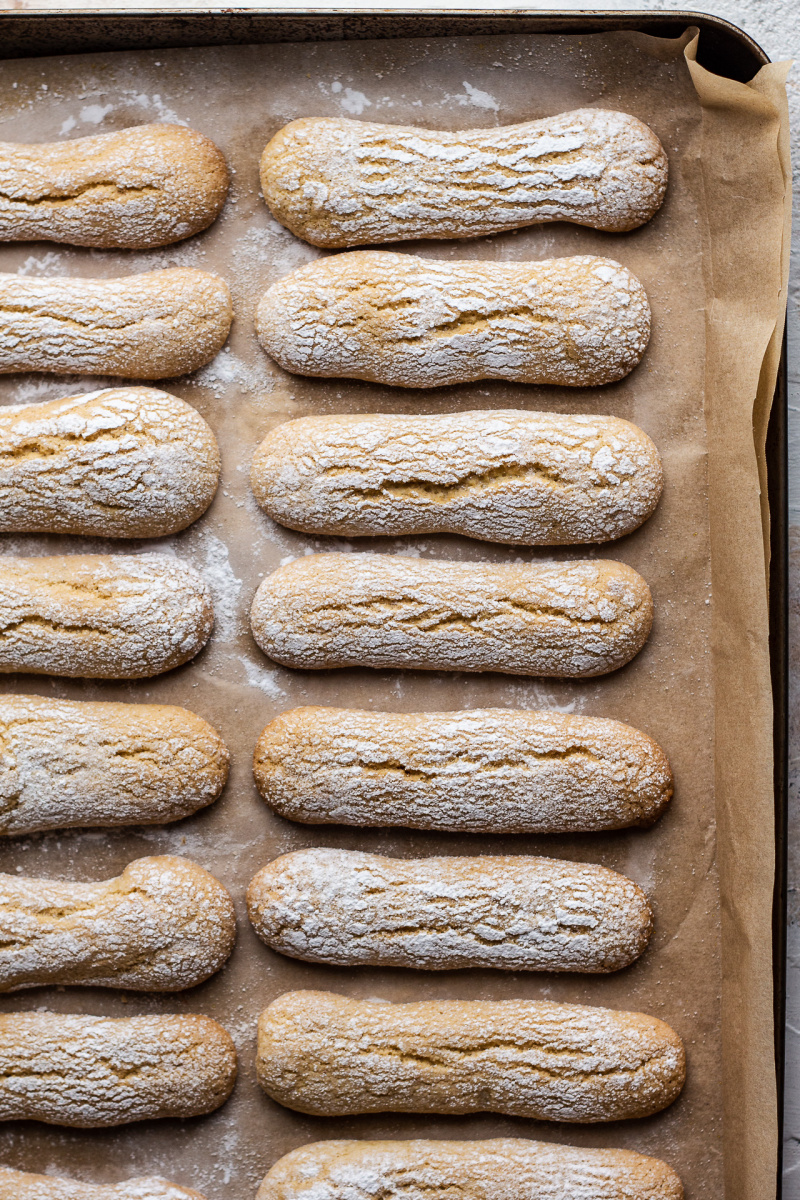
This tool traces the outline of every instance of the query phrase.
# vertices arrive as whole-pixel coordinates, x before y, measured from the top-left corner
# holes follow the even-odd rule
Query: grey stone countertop
[[[800,211],[800,63],[790,72],[788,87],[792,140],[795,235],[790,278],[788,326],[789,356],[790,611],[789,879],[788,977],[787,992],[784,1176],[783,1200],[800,1200],[800,329],[797,322],[800,309],[800,237],[796,231]],[[307,7],[318,10],[365,9],[408,9],[511,10],[544,8],[671,11],[695,10],[711,13],[736,24],[760,44],[772,60],[800,59],[800,4],[795,0],[716,0],[710,3],[682,3],[678,0],[623,2],[616,0],[593,3],[582,0],[562,0],[558,3],[487,3],[476,0],[439,0],[432,4],[393,0],[359,2],[354,0],[345,5],[317,0]],[[129,5],[119,0],[109,4],[99,0],[0,0],[0,10],[79,9],[164,9],[164,0],[134,0]],[[270,0],[263,5],[239,2],[238,7],[298,10],[301,5]],[[202,9],[219,7],[202,0],[175,0],[175,7]]]

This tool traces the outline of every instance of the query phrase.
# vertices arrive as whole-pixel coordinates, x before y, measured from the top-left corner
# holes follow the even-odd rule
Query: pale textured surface
[[[275,520],[295,530],[352,537],[448,532],[499,542],[525,544],[564,544],[606,541],[633,531],[653,512],[662,491],[663,475],[659,455],[651,440],[638,427],[617,418],[497,410],[417,416],[387,415],[308,417],[279,425],[268,434],[254,456],[251,477],[255,498]]]
[[[65,881],[0,874],[0,993],[38,985],[73,984],[118,987],[147,991],[178,991],[198,984],[220,969],[229,956],[235,942],[235,919],[232,898],[211,874],[189,860],[172,856],[143,858],[130,863],[119,877],[97,883]]]
[[[351,1000],[329,992],[288,992],[273,1002],[259,1017],[257,1066],[259,1081],[272,1098],[300,1112],[335,1115],[375,1112],[461,1113],[491,1111],[539,1119],[589,1123],[638,1117],[660,1111],[675,1099],[684,1084],[685,1066],[682,1042],[667,1024],[643,1014],[540,1001],[434,1001],[406,1004]]]
[[[205,1200],[198,1193],[157,1178],[136,1178],[112,1185],[99,1185],[48,1175],[38,1175],[0,1167],[0,1200]]]
[[[644,124],[628,114],[600,109],[582,109],[516,125],[454,132],[342,119],[306,118],[292,122],[271,139],[261,158],[260,175],[264,197],[274,216],[298,236],[318,246],[331,248],[429,237],[440,238],[479,236],[534,223],[564,219],[599,229],[618,232],[632,229],[649,220],[663,201],[669,164],[658,137]]]
[[[0,530],[4,532],[51,532],[117,537],[151,537],[174,533],[186,527],[206,510],[216,491],[220,468],[219,450],[212,430],[195,409],[176,397],[152,388],[127,386],[42,403],[0,407]]]
[[[281,856],[263,868],[250,883],[247,895],[249,917],[260,937],[276,951],[301,959],[347,966],[369,965],[441,970],[462,967],[491,967],[513,970],[604,972],[626,967],[644,951],[652,930],[652,915],[643,891],[629,879],[604,867],[522,855],[400,859],[344,850],[312,848]]]
[[[151,248],[175,242],[205,229],[219,213],[227,195],[228,173],[223,155],[209,139],[192,130],[169,124],[146,124],[126,130],[48,144],[0,143],[0,240],[44,240],[99,247]]]
[[[286,666],[311,669],[356,666],[508,672],[533,675],[588,677],[609,672],[629,662],[644,645],[652,625],[652,600],[646,582],[626,564],[604,560],[521,566],[412,559],[399,556],[327,554],[305,557],[280,568],[260,585],[252,605],[251,622],[255,639],[267,655]]]
[[[67,701],[33,696],[0,694],[0,835],[18,835],[44,830],[91,826],[162,823],[185,817],[216,800],[228,776],[229,752],[216,731],[201,718],[183,708],[168,705]]]
[[[26,558],[0,556],[0,673],[22,672],[92,678],[128,679],[149,677],[182,664],[197,654],[210,636],[213,625],[213,610],[209,590],[194,568],[166,555],[145,554],[141,555],[80,555]]]
[[[147,380],[181,375],[207,364],[224,345],[232,323],[232,304],[227,284],[219,276],[195,269],[173,268],[111,279],[24,277],[0,273],[0,373],[38,371],[62,374],[114,375]]]
[[[313,376],[343,376],[398,386],[426,388],[485,379],[499,379],[530,384],[592,386],[622,379],[638,364],[648,343],[651,311],[641,282],[615,260],[586,255],[529,262],[447,261],[379,251],[353,251],[320,259],[292,272],[269,288],[257,308],[256,327],[261,346],[286,370]]]
[[[212,1112],[228,1098],[236,1076],[236,1053],[230,1037],[218,1023],[204,1016],[186,1015],[141,1016],[117,1019],[46,1012],[0,1014],[0,1120],[31,1119],[80,1128],[102,1128],[155,1117],[188,1117]]]
[[[506,1138],[476,1141],[329,1141],[303,1146],[278,1161],[265,1178],[255,1200],[359,1200],[363,1197],[379,1197],[383,1200],[523,1200],[648,1200],[682,1200],[683,1190],[677,1174],[661,1160],[628,1151],[581,1148],[519,1139]]]
[[[268,804],[292,821],[363,826],[407,826],[412,828],[504,833],[608,830],[653,823],[672,797],[673,779],[664,751],[643,733],[615,720],[508,708],[418,713],[389,713],[308,706],[281,713],[263,731],[256,745],[254,770],[257,786]]]

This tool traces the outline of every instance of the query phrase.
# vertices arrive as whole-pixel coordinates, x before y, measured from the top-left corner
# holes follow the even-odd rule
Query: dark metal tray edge
[[[703,33],[697,61],[713,72],[746,82],[769,59],[755,41],[734,25],[717,16],[685,10],[675,12],[631,10],[618,11],[498,10],[491,12],[428,9],[424,11],[273,9],[222,8],[202,11],[172,7],[158,11],[99,7],[78,12],[41,9],[34,12],[10,11],[0,14],[0,58],[112,50],[316,40],[340,40],[397,37],[480,35],[509,32],[602,32],[610,27],[635,30],[663,37],[678,37],[689,24],[699,27]]]
[[[594,10],[565,12],[557,10],[473,12],[465,10],[385,11],[235,9],[197,10],[175,8],[162,11],[102,8],[66,13],[62,10],[12,11],[0,13],[0,59],[101,51],[298,41],[474,35],[535,32],[594,33],[612,28],[634,30],[662,37],[678,37],[689,24],[701,30],[697,61],[711,72],[745,82],[770,60],[760,46],[736,25],[710,14],[691,11]],[[769,585],[770,650],[774,716],[775,878],[773,905],[773,950],[775,1050],[779,1135],[776,1198],[782,1200],[782,1178],[785,1060],[788,786],[788,464],[787,450],[788,390],[787,342],[785,333],[766,441],[769,510],[771,515]]]

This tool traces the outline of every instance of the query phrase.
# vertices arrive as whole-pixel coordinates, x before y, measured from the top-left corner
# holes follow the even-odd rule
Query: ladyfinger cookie
[[[19,672],[109,679],[146,678],[174,668],[195,656],[210,637],[214,619],[209,589],[195,570],[186,564],[163,554],[137,555],[78,555],[28,558],[0,556],[0,673]]]
[[[172,124],[146,124],[119,131],[53,143],[30,144],[0,143],[0,240],[47,240],[91,247],[143,249],[162,246],[182,240],[208,227],[220,212],[228,192],[228,171],[223,155],[210,139],[191,129]]]
[[[21,835],[45,830],[93,826],[152,825],[186,817],[216,800],[228,776],[229,753],[219,734],[201,718],[183,708],[164,705],[65,701],[34,696],[0,694],[0,836]]]
[[[686,1074],[682,1041],[666,1023],[641,1013],[532,1000],[488,1001],[434,1001],[398,1004],[372,1000],[361,1001],[326,992],[304,991],[282,994],[259,1017],[257,1064],[259,1083],[273,1099],[289,1108],[313,1115],[346,1115],[373,1112],[404,1112],[458,1114],[488,1111],[535,1119],[590,1123],[648,1116],[668,1106],[681,1091]]]
[[[174,268],[110,279],[25,277],[0,273],[0,372],[37,371],[66,374],[112,375],[146,380],[178,376],[195,370],[210,361],[224,345],[232,322],[231,296],[226,283],[218,276],[195,269]]]
[[[607,560],[513,565],[431,560],[388,555],[330,553],[305,557],[279,568],[259,585],[251,610],[251,623],[256,642],[269,657],[286,666],[311,669],[359,666],[471,671],[504,671],[516,674],[583,677],[601,675],[628,663],[644,645],[652,625],[652,599],[646,582],[628,565]]]
[[[348,1200],[356,1196],[378,1196],[393,1200],[429,1200],[436,1195],[452,1200],[579,1200],[683,1200],[683,1189],[677,1174],[661,1160],[627,1150],[575,1147],[518,1138],[500,1138],[480,1141],[423,1140],[401,1141],[324,1141],[300,1147],[281,1158],[263,1180],[255,1200]]]
[[[194,1015],[161,1015],[114,1018],[44,1012],[0,1014],[0,1120],[27,1119],[80,1128],[110,1127],[152,1118],[191,1117],[214,1111],[229,1097],[234,1085],[237,1061],[233,1042],[222,1026],[207,1017]]]
[[[0,993],[41,985],[105,986],[159,992],[177,991],[197,985],[220,969],[231,953],[235,939],[235,916],[232,900],[223,886],[209,872],[189,860],[172,856],[142,858],[129,864],[119,877],[97,883],[65,881],[0,874],[0,926],[4,932],[0,948]]]
[[[303,118],[287,124],[267,144],[260,162],[262,193],[274,217],[296,235],[319,247],[335,248],[418,238],[469,238],[561,219],[611,232],[632,230],[649,220],[662,204],[667,184],[668,160],[659,139],[647,125],[625,112],[585,108],[540,119],[494,128],[450,131],[331,118]]]
[[[93,1184],[51,1175],[41,1175],[18,1171],[5,1167],[0,1167],[0,1200],[205,1200],[199,1193],[155,1177],[135,1178],[111,1185]]]
[[[601,866],[528,856],[433,857],[422,859],[396,859],[355,851],[313,848],[282,855],[257,872],[247,891],[248,914],[257,933],[271,948],[296,959],[347,966],[373,965],[439,970],[474,967],[535,971],[611,972],[629,965],[644,951],[652,930],[652,915],[644,893],[632,880]],[[0,876],[0,905],[4,877]]]
[[[556,833],[608,830],[653,824],[673,796],[673,778],[667,758],[659,746],[644,733],[614,720],[550,712],[496,709],[401,714],[307,706],[283,712],[264,728],[255,748],[254,775],[262,798],[283,817],[305,823],[388,826],[484,833]]]
[[[594,386],[622,379],[637,365],[645,351],[650,334],[650,308],[642,285],[629,271],[613,260],[590,256],[523,262],[489,261],[439,261],[390,252],[356,251],[318,259],[290,273],[267,290],[258,307],[255,324],[262,347],[287,371],[314,376],[344,376],[395,386],[427,388],[485,379],[497,379],[539,385]]]
[[[386,415],[306,417],[279,425],[268,434],[256,452],[250,477],[257,502],[279,523],[304,532],[345,536],[390,536],[444,532],[511,544],[546,545],[603,542],[631,532],[653,513],[664,484],[660,458],[651,440],[636,426],[617,418],[500,410],[418,416]]]
[[[179,398],[152,388],[132,386],[95,392],[33,405],[15,405],[0,408],[0,532],[47,532],[130,538],[163,536],[183,529],[204,513],[215,495],[220,471],[220,454],[214,434],[198,412]]]

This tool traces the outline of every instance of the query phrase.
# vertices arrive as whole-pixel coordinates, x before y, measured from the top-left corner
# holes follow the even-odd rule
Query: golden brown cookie
[[[325,257],[299,268],[274,284],[261,299],[255,318],[260,344],[285,370],[308,376],[351,377],[394,386],[428,388],[492,378],[539,385],[596,386],[622,379],[637,365],[645,351],[650,333],[650,307],[643,287],[632,273],[612,259],[587,256],[527,262],[434,260],[390,252],[357,251]]]
[[[281,424],[268,434],[254,455],[250,481],[258,503],[279,523],[304,532],[345,536],[390,536],[442,532],[513,544],[544,545],[602,542],[630,533],[653,513],[662,489],[663,475],[659,455],[651,440],[637,427],[617,418],[498,410],[418,416],[377,414],[307,417]]]
[[[457,1200],[564,1200],[568,1197],[584,1200],[684,1200],[680,1178],[664,1161],[626,1150],[576,1147],[519,1138],[501,1138],[476,1141],[424,1140],[402,1141],[324,1141],[300,1147],[281,1158],[264,1178],[255,1200],[347,1200],[359,1194],[414,1200],[431,1200],[435,1195]]]
[[[0,874],[0,927],[4,931],[0,948],[0,993],[41,985],[105,986],[167,993],[196,986],[221,968],[233,950],[236,926],[233,903],[227,891],[210,873],[192,861],[171,855],[136,859],[118,877],[97,883],[69,881]]]
[[[129,679],[150,677],[184,663],[196,655],[210,637],[213,624],[213,609],[208,588],[194,569],[179,560],[161,554],[121,555],[78,555],[25,558],[0,555],[0,673],[21,672],[94,678]]]
[[[272,1098],[291,1109],[314,1115],[344,1115],[374,1112],[404,1112],[457,1114],[487,1111],[543,1120],[591,1123],[648,1116],[672,1104],[684,1085],[685,1061],[682,1041],[666,1023],[642,1013],[532,1000],[480,1001],[440,1000],[399,1004],[349,998],[328,992],[300,991],[282,994],[259,1017],[257,1064],[259,1082]]]
[[[0,408],[0,532],[36,532],[78,534],[108,537],[155,537],[177,532],[192,523],[208,508],[216,492],[220,469],[219,447],[211,429],[196,410],[177,397],[153,388],[132,386],[79,395],[40,404],[13,405]]]
[[[172,124],[148,124],[62,142],[33,144],[0,143],[0,240],[47,240],[85,246],[141,249],[169,245],[208,227],[222,209],[228,189],[228,172],[224,157],[212,141],[194,130]]]
[[[290,122],[271,139],[261,157],[260,173],[263,195],[274,216],[296,235],[317,246],[331,248],[423,238],[462,238],[479,236],[560,219],[615,233],[633,229],[650,219],[663,202],[669,166],[660,140],[647,125],[625,112],[584,108],[521,123],[491,128],[449,131],[335,118],[304,118]]]
[[[652,599],[645,580],[626,564],[605,560],[514,565],[407,558],[395,555],[329,553],[304,557],[279,568],[260,583],[250,611],[254,638],[267,656],[289,667],[312,669],[360,666],[434,670],[495,671],[544,676],[590,677],[606,673],[628,663],[644,645],[652,625]]]
[[[610,972],[628,966],[644,951],[652,930],[652,915],[644,892],[631,880],[602,866],[520,855],[400,859],[347,850],[309,848],[280,856],[259,871],[248,886],[247,898],[249,917],[258,935],[273,949],[291,957],[342,966],[390,966],[434,970],[473,967],[534,971]]]
[[[130,1179],[116,1184],[93,1184],[51,1175],[41,1175],[18,1171],[5,1167],[0,1167],[0,1200],[206,1200],[199,1193],[155,1177]]]
[[[177,706],[58,700],[35,696],[4,694],[0,698],[0,836],[12,836],[45,830],[91,826],[149,825],[178,820],[213,802],[223,789],[228,775],[229,753],[219,734],[199,716]]]
[[[231,1038],[217,1022],[199,1015],[160,1015],[113,1018],[45,1012],[0,1013],[0,1120],[30,1119],[79,1128],[104,1128],[154,1118],[197,1116],[216,1110],[231,1094],[236,1074],[236,1052]]]
[[[448,712],[394,713],[306,706],[280,713],[262,732],[255,749],[254,774],[261,796],[280,815],[297,822],[365,826],[405,826],[413,828],[495,833],[558,833],[623,828],[655,822],[672,797],[674,780],[665,753],[645,734],[618,721],[562,713],[488,708]]]
[[[225,344],[232,321],[232,302],[226,282],[218,276],[196,269],[174,268],[108,279],[20,276],[0,273],[0,373],[35,371],[65,374],[109,375],[148,380],[184,375],[208,363]]]

